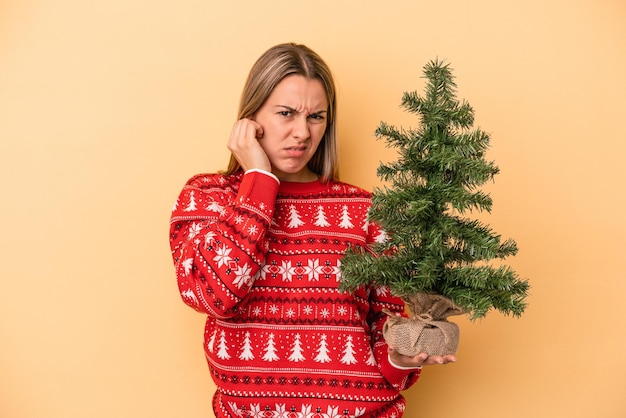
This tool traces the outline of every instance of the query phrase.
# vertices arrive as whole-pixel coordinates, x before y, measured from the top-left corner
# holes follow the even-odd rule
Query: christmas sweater
[[[383,309],[402,314],[405,305],[385,288],[362,288],[353,293],[339,292],[341,258],[348,247],[365,247],[385,237],[381,229],[366,220],[372,194],[359,188],[340,182],[291,183],[278,181],[266,173],[253,171],[229,176],[216,174],[195,176],[186,184],[176,202],[171,218],[170,241],[180,293],[184,302],[199,312],[207,314],[204,347],[210,371],[217,388],[212,402],[216,417],[313,418],[380,417],[401,417],[406,403],[400,392],[418,380],[420,369],[402,369],[390,364],[382,330],[386,315]]]

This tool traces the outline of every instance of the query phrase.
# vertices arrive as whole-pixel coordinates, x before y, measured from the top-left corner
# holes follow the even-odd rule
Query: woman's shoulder
[[[213,189],[221,189],[225,190],[232,189],[237,189],[242,180],[242,174],[227,175],[219,173],[204,173],[200,174],[197,174],[190,178],[186,183],[186,188],[193,188],[202,190]]]
[[[347,197],[356,197],[371,198],[371,192],[361,187],[348,183],[341,181],[332,181],[327,184],[329,192],[335,195],[343,195]]]
[[[237,175],[226,175],[216,173],[212,174],[199,174],[195,175],[188,180],[182,190],[174,206],[172,219],[183,218],[187,220],[193,218],[202,219],[209,218],[222,211],[225,205],[229,204],[237,194],[241,180],[241,176]]]

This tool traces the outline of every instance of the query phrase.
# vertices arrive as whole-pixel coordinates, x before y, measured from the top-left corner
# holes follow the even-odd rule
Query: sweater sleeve
[[[260,171],[253,171],[241,176],[206,175],[193,177],[186,185],[179,196],[170,221],[170,243],[179,289],[184,302],[196,310],[218,318],[224,318],[236,315],[241,304],[258,275],[268,249],[267,232],[271,224],[279,183],[274,177]]]
[[[420,378],[421,368],[410,369],[397,367],[389,362],[388,345],[385,340],[383,334],[383,328],[388,316],[383,310],[392,312],[392,314],[405,316],[405,305],[401,298],[393,296],[388,287],[375,287],[370,290],[370,310],[368,316],[368,322],[370,326],[373,352],[377,362],[380,372],[393,387],[399,391],[407,389],[415,383]],[[377,237],[378,240],[385,235],[377,226],[372,224],[369,228],[369,237]],[[368,244],[372,243],[373,239],[368,238]]]

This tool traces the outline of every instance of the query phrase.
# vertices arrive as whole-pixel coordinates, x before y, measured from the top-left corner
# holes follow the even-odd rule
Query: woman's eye
[[[310,119],[312,123],[319,123],[323,122],[324,118],[325,117],[321,114],[315,113],[317,114],[313,114],[309,115],[309,119]]]
[[[292,111],[288,110],[282,110],[284,111],[279,111],[278,114],[282,116],[288,117],[292,115]]]

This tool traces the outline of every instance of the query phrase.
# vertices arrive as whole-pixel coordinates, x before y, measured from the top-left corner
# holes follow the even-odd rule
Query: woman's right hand
[[[271,172],[271,164],[267,155],[258,141],[263,137],[263,128],[258,123],[251,119],[244,118],[237,121],[234,125],[227,146],[242,167],[244,171],[252,169],[259,169]]]

